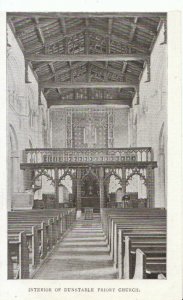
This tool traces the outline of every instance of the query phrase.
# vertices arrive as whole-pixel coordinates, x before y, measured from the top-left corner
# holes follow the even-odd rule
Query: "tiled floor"
[[[117,278],[117,275],[112,263],[107,247],[105,236],[102,229],[100,218],[99,214],[94,214],[93,220],[86,220],[82,217],[81,219],[77,221],[74,227],[56,247],[52,253],[46,261],[41,267],[34,277],[34,279],[62,280],[63,279],[72,280],[76,279],[80,280],[113,279]]]

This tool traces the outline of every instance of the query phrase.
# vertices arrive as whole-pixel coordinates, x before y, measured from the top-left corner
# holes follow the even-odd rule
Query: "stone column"
[[[150,165],[149,164],[146,170],[147,187],[147,207],[150,208],[151,208],[155,207],[155,198],[154,200],[155,194],[155,185],[154,172],[154,168]]]
[[[99,183],[100,199],[100,208],[104,208],[105,201],[104,196],[104,171],[103,167],[100,167],[99,172]]]
[[[54,178],[55,182],[54,181],[55,185],[55,189],[56,203],[56,207],[60,206],[59,205],[59,187],[58,182],[59,184],[59,179],[58,168],[55,168],[54,170],[55,176],[55,180]]]
[[[77,192],[77,202],[76,204],[77,210],[81,210],[81,169],[79,168],[78,167],[76,176]]]

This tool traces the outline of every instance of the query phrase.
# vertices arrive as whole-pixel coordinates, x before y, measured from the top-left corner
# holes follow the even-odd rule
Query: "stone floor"
[[[100,215],[95,213],[93,220],[84,220],[83,216],[77,221],[72,230],[67,233],[65,237],[55,248],[51,254],[46,260],[34,277],[34,279],[62,280],[63,279],[70,280],[79,279],[77,280],[115,279],[117,278],[116,270],[113,267],[112,261],[109,254],[104,232],[103,232],[101,224]]]

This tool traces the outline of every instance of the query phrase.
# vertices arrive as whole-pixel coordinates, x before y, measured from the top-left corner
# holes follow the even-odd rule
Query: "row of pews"
[[[101,212],[102,225],[107,239],[109,250],[114,263],[114,267],[116,267],[119,275],[119,279],[166,279],[166,210],[158,208],[151,209],[143,208],[136,209],[104,208]]]
[[[28,211],[14,211],[8,212],[8,279],[27,279],[32,277],[40,265],[62,237],[67,230],[72,226],[76,218],[76,210],[73,208],[63,208],[61,209],[40,209]]]

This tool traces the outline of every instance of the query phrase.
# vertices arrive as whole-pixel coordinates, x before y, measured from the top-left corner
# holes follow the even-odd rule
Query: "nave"
[[[73,227],[59,243],[33,278],[34,279],[48,279],[61,280],[63,279],[72,280],[76,279],[80,280],[91,279],[93,280],[98,279],[113,279],[117,278],[117,273],[113,265],[113,263],[109,253],[105,234],[102,228],[100,214],[94,214],[93,220],[85,220],[83,215],[81,220],[76,221]]]
[[[166,279],[166,210],[157,208],[151,209],[117,209],[105,208],[101,210],[101,214],[92,214],[88,218],[86,213],[76,218],[76,211],[73,209],[64,212],[60,210],[41,210],[36,213],[22,211],[9,213],[8,238],[9,243],[8,250],[9,263],[8,270],[9,279],[23,279],[62,280],[66,279],[70,280],[79,279],[91,280],[100,279]],[[43,220],[39,225],[40,220]]]
[[[7,14],[7,107],[8,123],[7,155],[8,191],[7,199],[8,221],[8,279],[142,279],[166,279],[166,218],[167,196],[167,13],[54,13],[18,12]],[[92,218],[85,220],[85,209],[93,210]]]

